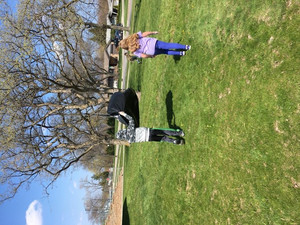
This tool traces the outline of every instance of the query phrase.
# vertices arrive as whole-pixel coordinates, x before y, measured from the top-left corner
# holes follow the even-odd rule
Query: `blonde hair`
[[[134,52],[138,49],[140,48],[139,41],[139,37],[137,33],[136,33],[134,34],[133,34],[126,38],[121,41],[120,40],[119,46],[123,49],[131,51],[129,52]]]

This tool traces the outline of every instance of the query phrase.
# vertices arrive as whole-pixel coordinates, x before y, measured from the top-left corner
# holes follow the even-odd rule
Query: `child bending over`
[[[182,139],[175,139],[168,136],[179,137],[183,137],[185,133],[181,130],[177,129],[164,129],[141,127],[136,127],[135,129],[134,122],[134,121],[131,116],[122,111],[123,112],[119,112],[120,115],[125,117],[129,122],[127,129],[124,129],[117,132],[116,137],[117,139],[127,141],[130,143],[143,142],[155,141],[158,142],[166,142],[175,144],[180,145],[184,144],[184,140]]]

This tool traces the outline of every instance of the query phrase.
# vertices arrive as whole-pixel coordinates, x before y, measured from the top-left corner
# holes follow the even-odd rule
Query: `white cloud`
[[[83,212],[81,212],[80,215],[79,221],[77,225],[82,225],[83,223],[83,215],[84,217]]]
[[[78,185],[76,181],[73,181],[73,187],[76,189],[78,189]]]
[[[26,225],[41,225],[43,224],[42,217],[42,206],[40,202],[36,200],[34,200],[29,206],[26,212]]]

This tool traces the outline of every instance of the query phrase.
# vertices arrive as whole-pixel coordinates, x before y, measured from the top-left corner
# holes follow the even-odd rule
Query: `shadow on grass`
[[[130,220],[127,204],[127,200],[125,197],[125,200],[123,204],[123,212],[122,225],[130,225]]]
[[[180,129],[180,127],[176,125],[176,119],[173,109],[173,96],[172,91],[170,91],[167,93],[166,100],[167,118],[168,123],[169,127],[169,128],[176,129]]]
[[[173,58],[176,65],[180,60],[182,56],[176,55],[173,56]]]
[[[172,91],[169,91],[167,94],[166,99],[167,117],[169,128],[174,129],[178,129],[183,130],[178,126],[176,124],[176,120],[175,115],[173,109],[173,96]],[[181,143],[184,144],[185,144],[185,139],[181,137],[177,137],[175,138],[181,140]]]

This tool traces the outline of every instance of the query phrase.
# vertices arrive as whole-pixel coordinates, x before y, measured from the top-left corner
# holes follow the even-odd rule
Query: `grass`
[[[151,127],[180,127],[186,132],[186,146],[176,146],[165,143],[147,143],[133,144],[126,152],[125,159],[124,224],[276,224],[299,224],[300,218],[300,105],[299,14],[299,1],[260,1],[256,0],[243,2],[222,0],[202,1],[191,0],[186,2],[173,0],[161,1],[157,0],[147,1],[135,0],[135,10],[133,31],[160,31],[157,39],[192,45],[192,49],[182,58],[166,56],[143,60],[142,64],[132,63],[130,67],[130,86],[141,91],[142,95],[140,105],[141,125]]]

